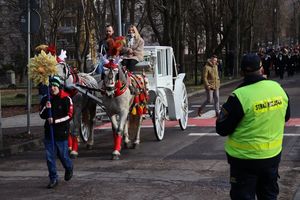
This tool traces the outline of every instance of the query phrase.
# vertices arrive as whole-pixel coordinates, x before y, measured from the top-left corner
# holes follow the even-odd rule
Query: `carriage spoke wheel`
[[[165,107],[160,96],[156,96],[154,108],[153,113],[153,118],[152,118],[154,126],[155,134],[158,141],[160,141],[162,140],[164,136],[165,126],[165,113],[166,115]]]
[[[85,123],[87,122],[83,122],[85,121],[81,119],[80,132],[81,139],[86,143],[87,142],[89,138],[89,134],[90,132],[88,126],[89,125]]]
[[[183,96],[180,109],[181,109],[181,113],[179,121],[179,124],[182,130],[185,130],[187,128],[188,120],[188,98],[186,89],[185,85],[183,85],[182,90],[182,94]]]

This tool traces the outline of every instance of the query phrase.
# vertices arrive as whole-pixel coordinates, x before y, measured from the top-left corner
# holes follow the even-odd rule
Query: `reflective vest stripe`
[[[59,123],[69,120],[71,118],[68,116],[58,119],[56,119],[55,122],[56,124]]]
[[[281,148],[282,141],[283,140],[279,139],[274,141],[258,144],[252,143],[251,144],[239,143],[233,140],[228,140],[227,143],[233,147],[243,150],[269,150],[274,149]]]

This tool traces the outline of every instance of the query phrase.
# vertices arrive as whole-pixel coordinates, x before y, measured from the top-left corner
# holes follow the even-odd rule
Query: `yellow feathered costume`
[[[38,55],[30,59],[30,62],[28,66],[29,74],[30,77],[33,81],[35,85],[38,85],[40,83],[47,85],[49,85],[49,76],[55,76],[53,75],[57,74],[57,67],[56,69],[57,62],[56,57],[50,54],[51,53],[46,54],[44,50],[41,50],[41,53]]]

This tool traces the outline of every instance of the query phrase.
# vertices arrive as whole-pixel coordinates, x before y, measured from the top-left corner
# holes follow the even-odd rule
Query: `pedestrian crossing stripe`
[[[189,118],[188,121],[188,126],[186,127],[215,127],[216,119],[215,117],[212,118],[202,119],[198,117],[194,117],[196,118]],[[292,118],[284,125],[287,127],[300,127],[300,118]],[[153,128],[153,123],[151,119],[145,119],[142,124],[142,128]],[[165,125],[165,127],[179,127],[179,125],[178,121],[172,121],[166,120]],[[95,129],[99,129],[104,130],[102,129],[107,129],[111,128],[111,124],[112,123],[108,122],[95,127]]]
[[[216,133],[190,133],[187,135],[192,136],[220,136]],[[300,137],[300,133],[284,133],[284,136],[287,137]]]

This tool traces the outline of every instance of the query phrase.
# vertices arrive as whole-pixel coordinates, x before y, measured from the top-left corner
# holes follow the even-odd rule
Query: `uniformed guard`
[[[241,200],[245,199],[254,200],[256,195],[258,200],[262,199],[267,200],[275,200],[280,191],[277,183],[278,173],[278,169],[281,157],[283,135],[285,122],[289,120],[290,114],[289,100],[288,96],[281,86],[277,82],[270,80],[266,80],[262,75],[262,71],[261,60],[257,54],[246,54],[243,58],[241,64],[241,69],[244,76],[244,82],[236,88],[226,102],[222,107],[220,115],[216,122],[216,130],[219,135],[228,137],[225,143],[225,149],[230,167],[230,180],[231,186],[230,195],[231,199]]]

